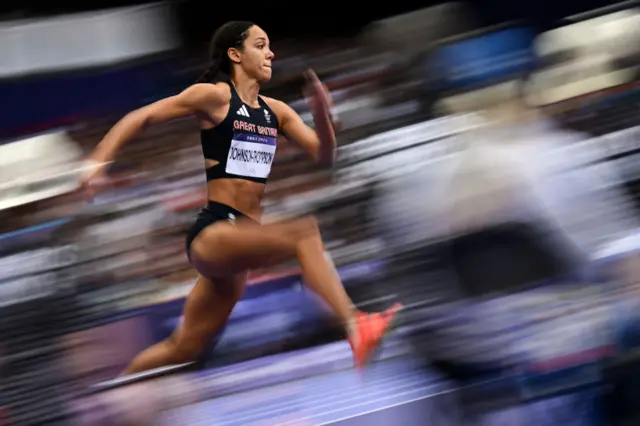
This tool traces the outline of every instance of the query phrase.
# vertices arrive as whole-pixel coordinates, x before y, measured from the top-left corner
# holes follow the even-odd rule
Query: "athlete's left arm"
[[[274,99],[268,99],[269,106],[271,107],[276,115],[280,125],[280,129],[286,138],[301,147],[315,162],[326,165],[331,165],[335,159],[336,143],[336,139],[332,123],[330,117],[314,117],[317,129],[315,130],[304,123],[298,113],[285,103]]]

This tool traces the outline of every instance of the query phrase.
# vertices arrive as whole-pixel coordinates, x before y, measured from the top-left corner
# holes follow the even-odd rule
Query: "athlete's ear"
[[[241,55],[240,51],[236,48],[229,48],[227,52],[230,59],[233,63],[239,64],[241,61]]]

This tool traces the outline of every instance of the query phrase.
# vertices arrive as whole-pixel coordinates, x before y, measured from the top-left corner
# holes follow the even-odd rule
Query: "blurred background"
[[[640,233],[640,7],[636,2],[480,0],[448,3],[401,1],[379,4],[252,2],[246,5],[188,0],[172,2],[96,1],[82,4],[61,0],[50,3],[4,1],[0,12],[0,425],[374,425],[639,425],[640,347]],[[141,349],[168,336],[180,320],[182,304],[196,277],[184,253],[184,233],[206,201],[204,168],[196,123],[190,118],[154,127],[122,150],[108,171],[113,184],[89,202],[77,193],[81,161],[119,118],[133,109],[181,91],[194,82],[206,66],[208,41],[218,26],[231,19],[252,20],[269,33],[275,54],[274,77],[262,92],[287,102],[312,126],[301,91],[303,71],[311,66],[330,89],[341,126],[337,164],[330,170],[318,168],[282,138],[267,190],[266,215],[317,215],[326,244],[351,297],[364,310],[377,310],[399,300],[406,305],[396,333],[388,339],[376,362],[360,377],[353,371],[348,345],[324,305],[303,286],[295,263],[252,272],[246,293],[199,368],[173,368],[142,379],[105,387]]]

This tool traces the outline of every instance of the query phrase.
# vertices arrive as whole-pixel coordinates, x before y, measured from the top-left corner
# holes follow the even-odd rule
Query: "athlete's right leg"
[[[183,320],[171,337],[146,349],[135,358],[121,375],[125,376],[169,365],[180,364],[194,361],[201,353],[204,347],[209,343],[212,336],[223,327],[243,291],[246,277],[243,273],[230,278],[221,278],[214,281],[200,277],[191,291],[184,306]]]
[[[328,304],[343,323],[348,334],[358,364],[365,362],[379,342],[389,325],[393,311],[385,315],[376,314],[367,316],[356,311],[325,251],[318,227],[314,218],[305,218],[291,221],[266,225],[259,225],[247,220],[239,220],[235,226],[225,221],[206,228],[196,237],[191,246],[191,256],[194,266],[204,275],[214,277],[218,274],[236,274],[247,270],[267,267],[294,258],[298,260],[305,283],[313,290]]]

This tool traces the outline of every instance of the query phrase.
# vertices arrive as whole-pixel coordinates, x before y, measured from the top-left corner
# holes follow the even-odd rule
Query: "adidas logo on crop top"
[[[266,184],[275,155],[279,128],[276,116],[263,99],[259,97],[260,108],[253,108],[247,105],[241,100],[232,84],[229,84],[231,90],[230,109],[224,120],[212,129],[201,130],[201,141],[203,153],[206,159],[215,160],[218,164],[207,169],[207,181],[223,178],[232,178],[243,179]]]

